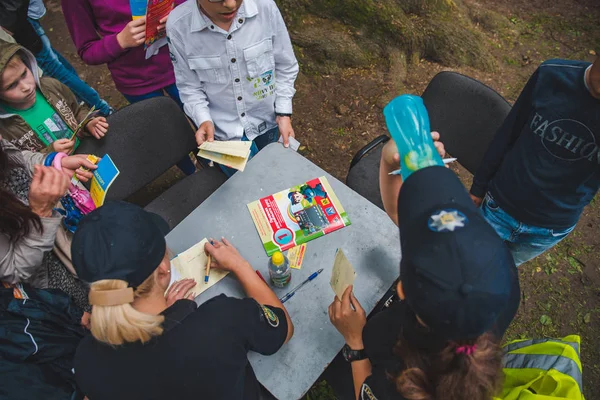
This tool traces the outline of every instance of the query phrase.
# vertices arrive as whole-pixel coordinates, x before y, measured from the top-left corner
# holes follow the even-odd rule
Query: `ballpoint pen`
[[[324,269],[319,269],[319,270],[310,275],[307,279],[295,287],[289,292],[279,299],[283,303],[284,303],[292,297],[295,293],[298,290],[306,284],[316,278],[323,270]]]
[[[211,264],[212,260],[210,253],[207,258],[207,263],[205,269],[205,274],[204,283],[207,284],[208,284],[209,280]],[[214,245],[214,242],[211,240],[209,241],[211,245]]]
[[[457,158],[445,158],[447,159],[443,159],[444,164],[448,164],[457,161]],[[401,173],[401,169],[397,169],[399,170],[395,170],[387,174],[390,175],[400,175]]]

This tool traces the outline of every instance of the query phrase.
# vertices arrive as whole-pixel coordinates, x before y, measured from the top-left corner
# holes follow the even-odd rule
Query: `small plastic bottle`
[[[282,288],[286,286],[291,280],[292,271],[290,267],[288,258],[284,254],[277,250],[272,256],[269,262],[269,273],[273,286]]]

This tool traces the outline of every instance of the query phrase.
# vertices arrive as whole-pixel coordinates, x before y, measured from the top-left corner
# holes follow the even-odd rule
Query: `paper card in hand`
[[[347,258],[341,249],[337,249],[337,250],[334,262],[330,284],[337,297],[341,302],[343,294],[347,287],[353,284],[356,276],[356,272]]]
[[[212,142],[205,142],[199,146],[198,156],[199,156],[237,170],[243,171],[250,155],[250,148],[253,142],[247,141],[214,141]]]
[[[73,140],[76,136],[80,135],[79,134],[91,120],[99,115],[100,111],[95,109],[95,106],[93,106],[82,121],[81,121],[73,132],[72,137],[71,135],[70,140]]]
[[[204,250],[205,245],[208,241],[206,238],[201,241],[187,250],[179,254],[171,261],[172,268],[170,287],[176,280],[187,279],[194,279],[196,284],[186,295],[193,291],[197,296],[224,278],[228,273],[228,271],[213,269],[210,270],[209,281],[205,285],[204,280],[208,258]]]

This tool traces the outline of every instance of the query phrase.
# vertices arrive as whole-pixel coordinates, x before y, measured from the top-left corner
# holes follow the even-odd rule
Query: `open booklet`
[[[181,253],[171,260],[171,281],[169,287],[175,282],[182,279],[194,279],[196,284],[186,295],[193,291],[197,296],[227,276],[228,271],[213,269],[210,270],[209,279],[206,284],[204,280],[208,258],[204,250],[205,244],[209,241],[205,238],[198,243]]]
[[[250,155],[251,141],[215,141],[211,142],[205,142],[199,146],[198,156],[218,163],[237,170],[243,171],[246,165]]]

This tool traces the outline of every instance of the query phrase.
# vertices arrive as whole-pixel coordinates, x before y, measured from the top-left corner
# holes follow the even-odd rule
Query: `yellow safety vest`
[[[561,399],[584,400],[582,380],[582,368],[580,360],[580,337],[576,335],[571,335],[560,339],[542,339],[516,340],[505,345],[503,361],[504,382],[501,396],[493,398],[497,400],[554,400]]]

